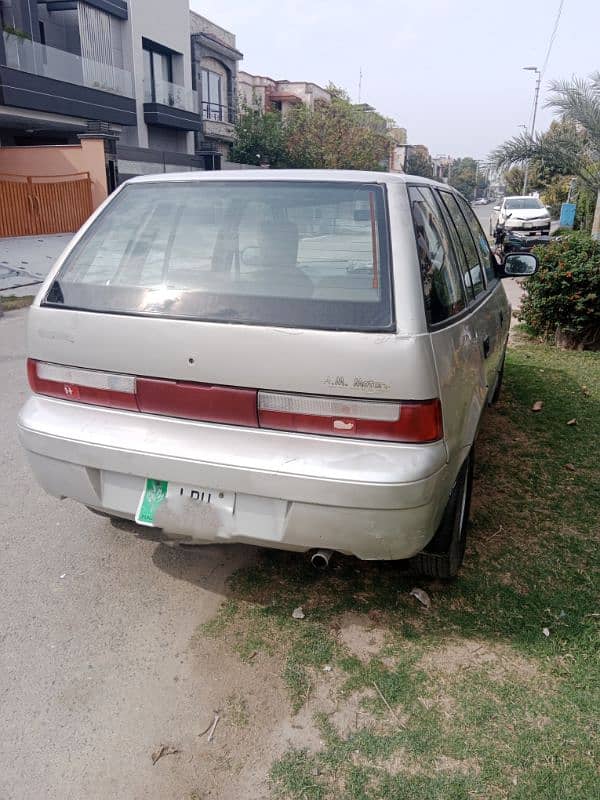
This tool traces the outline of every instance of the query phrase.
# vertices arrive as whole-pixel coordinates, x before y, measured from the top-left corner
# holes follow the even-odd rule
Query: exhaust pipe
[[[321,549],[313,553],[311,557],[311,563],[316,569],[323,570],[327,569],[329,565],[330,559],[333,554],[332,550]]]

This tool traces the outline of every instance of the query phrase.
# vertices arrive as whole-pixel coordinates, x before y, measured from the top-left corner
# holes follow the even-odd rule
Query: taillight
[[[29,359],[27,364],[29,384],[32,390],[36,393],[78,402],[130,410],[138,410],[136,395],[136,377],[130,376],[63,366]]]
[[[443,435],[441,406],[439,399],[415,401],[383,401],[281,393],[170,380],[138,377],[41,362],[29,358],[27,365],[30,387],[36,393],[77,402],[194,420],[303,433],[408,443],[424,443],[438,441]]]
[[[439,440],[443,434],[441,407],[438,399],[420,401],[390,402],[283,394],[266,392],[258,392],[258,412],[259,424],[262,428],[336,436],[413,443],[425,443]]]
[[[144,412],[217,423],[232,424],[254,427],[258,426],[257,413],[256,390],[169,380],[137,378],[137,398],[139,410]]]

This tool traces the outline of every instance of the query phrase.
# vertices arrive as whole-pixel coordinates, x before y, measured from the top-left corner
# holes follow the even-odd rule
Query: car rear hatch
[[[220,424],[350,438],[416,443],[435,442],[442,437],[440,407],[428,335],[398,335],[394,300],[388,202],[384,185],[369,182],[308,180],[202,180],[138,181],[125,186],[78,240],[32,310],[29,329],[30,381],[35,392],[74,402]],[[395,268],[397,280],[416,270],[413,258]]]

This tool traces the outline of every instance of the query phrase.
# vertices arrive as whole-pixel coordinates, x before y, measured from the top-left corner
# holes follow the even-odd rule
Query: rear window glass
[[[70,254],[45,298],[45,304],[94,311],[283,326],[357,330],[390,330],[393,324],[385,200],[382,186],[360,183],[334,183],[298,181],[210,181],[130,184],[119,193]]]
[[[451,194],[447,192],[439,192],[455,226],[466,257],[466,270],[463,275],[464,282],[468,290],[472,290],[475,296],[483,292],[485,288],[478,250],[477,250],[464,216],[461,212],[455,197]]]

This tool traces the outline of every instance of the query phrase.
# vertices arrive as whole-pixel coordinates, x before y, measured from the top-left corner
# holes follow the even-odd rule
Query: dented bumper
[[[233,510],[195,506],[184,498],[170,500],[157,512],[155,524],[172,537],[197,542],[241,542],[301,551],[324,547],[370,559],[407,558],[422,549],[433,535],[450,491],[445,444],[408,445],[313,436],[195,422],[89,406],[38,396],[30,397],[19,416],[19,435],[39,483],[52,495],[71,498],[110,515],[134,519],[147,477],[236,493]]]

